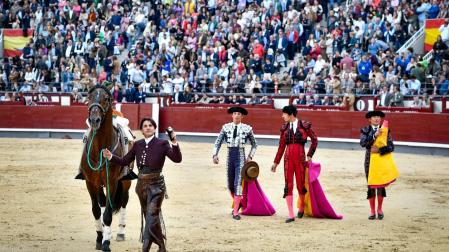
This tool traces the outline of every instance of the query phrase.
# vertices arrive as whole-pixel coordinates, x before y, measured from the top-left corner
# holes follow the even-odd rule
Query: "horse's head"
[[[105,117],[111,108],[112,106],[112,96],[109,90],[105,86],[101,85],[96,85],[89,90],[88,95],[88,103],[89,117],[88,119],[92,129],[97,130],[100,128],[105,119]]]

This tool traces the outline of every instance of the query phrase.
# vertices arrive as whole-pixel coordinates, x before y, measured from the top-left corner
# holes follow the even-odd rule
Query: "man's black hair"
[[[157,125],[155,121],[151,118],[147,117],[146,117],[142,119],[140,123],[140,129],[142,130],[144,122],[147,121],[148,121],[153,125],[155,129],[157,129]]]

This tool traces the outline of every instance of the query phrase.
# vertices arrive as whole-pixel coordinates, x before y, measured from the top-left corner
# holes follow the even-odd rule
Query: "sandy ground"
[[[385,219],[373,221],[367,219],[369,211],[363,169],[363,150],[353,151],[330,149],[318,149],[314,160],[323,163],[320,181],[336,211],[344,216],[344,220],[305,218],[285,225],[287,210],[282,198],[283,186],[283,172],[271,173],[269,169],[275,154],[276,146],[259,146],[255,159],[262,167],[259,180],[269,198],[277,210],[276,216],[256,217],[243,216],[242,221],[234,221],[230,215],[230,199],[226,190],[225,151],[220,152],[220,165],[212,165],[210,144],[180,142],[184,158],[182,164],[166,163],[164,170],[170,199],[164,201],[163,208],[167,231],[169,251],[381,251],[449,251],[449,213],[448,209],[449,157],[396,154],[395,159],[401,173],[400,179],[387,190],[388,197],[384,204]],[[82,144],[80,140],[0,139],[0,251],[94,251],[96,234],[88,194],[84,183],[73,179],[80,160]],[[112,251],[138,251],[142,245],[138,241],[140,222],[139,205],[133,183],[127,215],[126,242],[111,241]],[[115,214],[113,221],[113,234],[115,238],[118,218]]]

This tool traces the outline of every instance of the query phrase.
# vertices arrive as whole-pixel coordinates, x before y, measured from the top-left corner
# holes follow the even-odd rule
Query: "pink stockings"
[[[381,214],[383,214],[382,206],[383,202],[383,196],[377,195],[378,204],[378,208],[377,212]],[[374,215],[375,213],[375,202],[376,196],[372,196],[374,197],[369,198],[369,200],[371,211],[371,215]]]
[[[286,195],[286,201],[288,209],[289,214],[289,218],[295,218],[295,215],[293,209],[293,197],[292,195],[288,195],[287,197]],[[305,195],[300,195],[300,200],[299,209],[298,211],[302,213],[304,212],[304,203]]]
[[[377,212],[380,214],[383,214],[382,206],[383,202],[383,198],[385,197],[381,196],[378,195],[377,197],[378,201],[378,208]]]
[[[234,196],[234,202],[233,215],[235,216],[239,214],[239,209],[242,198],[242,196],[236,196],[238,195]]]

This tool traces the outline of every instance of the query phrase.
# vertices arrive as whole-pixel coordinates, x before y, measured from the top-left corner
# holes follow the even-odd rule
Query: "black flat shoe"
[[[384,218],[384,214],[382,213],[378,213],[378,219],[381,220]]]
[[[298,212],[297,215],[298,218],[303,218],[304,214],[304,212]]]
[[[286,219],[285,223],[289,223],[295,221],[295,218],[290,218]]]
[[[371,220],[372,220],[376,219],[376,215],[374,214],[372,215],[370,215],[368,219]]]
[[[233,219],[236,220],[240,220],[241,219],[240,215],[233,215]]]

